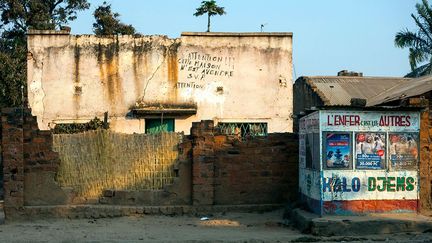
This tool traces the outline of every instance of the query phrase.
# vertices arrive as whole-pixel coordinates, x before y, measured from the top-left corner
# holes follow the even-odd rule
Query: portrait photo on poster
[[[389,154],[390,164],[393,169],[404,169],[416,167],[418,162],[419,150],[419,133],[389,133]]]
[[[356,169],[385,169],[386,147],[386,133],[355,133],[355,154],[356,164],[355,162]]]

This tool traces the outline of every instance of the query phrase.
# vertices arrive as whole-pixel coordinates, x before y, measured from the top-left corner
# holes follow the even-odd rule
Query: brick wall
[[[213,121],[194,122],[191,129],[192,151],[192,185],[193,205],[214,205],[214,169],[215,165],[214,144],[215,140],[214,133],[214,126]]]
[[[8,217],[16,212],[20,211],[24,205],[24,151],[23,144],[24,140],[23,127],[23,117],[21,109],[2,109],[2,152],[3,162],[4,184],[4,208],[6,217]]]
[[[134,205],[189,205],[198,206],[284,203],[288,200],[294,200],[297,195],[298,170],[297,165],[297,140],[293,134],[271,134],[265,138],[255,138],[242,141],[235,137],[217,134],[212,121],[201,121],[193,124],[190,137],[185,139],[183,143],[179,145],[179,163],[175,166],[174,170],[177,175],[172,185],[168,185],[161,191],[137,191],[107,192],[103,194],[97,204],[131,205],[131,197],[141,200],[132,200]],[[69,205],[74,204],[74,194],[72,188],[61,188],[55,179],[61,162],[57,153],[52,150],[52,135],[50,131],[42,131],[38,129],[36,117],[32,116],[29,109],[15,108],[2,109],[2,147],[5,199],[4,207],[7,219],[23,216],[30,206]]]
[[[431,92],[422,95],[422,99],[416,98],[410,98],[410,105],[424,107],[425,109],[421,112],[420,131],[420,161],[419,165],[420,187],[419,197],[420,201],[420,213],[431,215],[432,213],[432,156],[429,154],[432,150],[432,105]]]
[[[10,218],[10,214],[19,213],[24,205],[28,205],[28,201],[37,197],[37,205],[52,204],[59,203],[59,197],[57,194],[61,188],[55,188],[55,183],[50,186],[50,181],[54,182],[55,173],[57,172],[60,161],[57,153],[53,152],[52,147],[52,134],[48,131],[41,131],[38,129],[36,117],[32,116],[29,109],[15,108],[4,108],[2,111],[2,147],[5,199],[4,205],[6,216]],[[66,201],[61,199],[60,203]]]
[[[297,139],[291,134],[269,134],[268,138],[257,138],[245,141],[240,141],[236,139],[224,136],[216,136],[215,151],[216,158],[215,165],[215,204],[255,204],[282,203],[296,199],[298,190],[298,148]]]
[[[270,203],[283,203],[297,198],[298,186],[298,139],[292,134],[271,134],[264,138],[253,138],[242,141],[234,136],[218,135],[213,127],[213,121],[203,121],[199,123],[194,123],[191,131],[193,143],[193,201],[195,205],[259,204]]]

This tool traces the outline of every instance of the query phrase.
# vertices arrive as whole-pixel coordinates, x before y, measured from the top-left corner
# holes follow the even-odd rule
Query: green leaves
[[[200,7],[196,9],[196,13],[194,13],[194,16],[199,16],[203,15],[207,13],[211,16],[216,15],[221,15],[226,14],[224,7],[218,7],[215,0],[211,0],[209,1],[202,1],[201,5]]]
[[[5,26],[9,26],[7,30],[15,29],[14,30],[20,29],[22,32],[26,32],[28,28],[39,29],[51,29],[60,28],[61,25],[65,24],[69,21],[76,19],[76,15],[78,11],[81,11],[89,8],[90,4],[85,0],[0,0],[0,4],[1,20]]]
[[[195,13],[192,15],[196,16],[200,16],[206,14],[207,14],[208,18],[208,25],[207,32],[210,32],[210,20],[211,16],[218,15],[222,15],[226,14],[224,7],[218,7],[215,0],[210,0],[208,1],[202,1],[200,7],[197,8]]]
[[[27,46],[25,33],[30,29],[40,29],[44,30],[53,29],[59,29],[63,25],[76,18],[77,11],[88,9],[90,5],[86,0],[0,0],[0,26],[1,30],[0,43],[0,107],[17,106],[23,105],[27,93],[26,88],[26,83],[27,76],[26,72],[27,62]]]
[[[93,30],[95,34],[99,36],[104,35],[115,35],[119,34],[126,35],[131,35],[136,33],[135,29],[132,25],[128,25],[121,23],[119,19],[120,14],[111,12],[111,5],[103,1],[103,4],[97,8],[94,12],[94,16],[96,21],[93,25]]]
[[[9,39],[1,38],[0,41],[0,107],[9,107],[20,106],[23,102],[23,98],[26,94],[25,86],[26,82],[26,59],[27,51],[24,37],[17,37],[13,39]]]
[[[418,28],[417,32],[412,32],[407,29],[399,32],[395,35],[395,46],[402,48],[409,48],[409,60],[412,72],[406,75],[409,77],[416,77],[431,74],[432,72],[432,9],[429,5],[427,0],[422,0],[422,3],[416,3],[417,16],[411,13],[411,15]]]

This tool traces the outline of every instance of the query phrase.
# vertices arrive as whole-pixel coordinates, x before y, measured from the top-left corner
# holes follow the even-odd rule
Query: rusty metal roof
[[[406,98],[423,94],[432,90],[432,75],[427,76],[414,79],[410,79],[408,82],[402,82],[384,91],[380,94],[368,100],[367,103],[368,106],[373,106],[392,101]]]
[[[378,100],[380,96],[392,89],[393,87],[397,87],[403,84],[409,83],[412,80],[408,78],[390,77],[379,77],[345,76],[309,76],[307,77],[303,77],[307,83],[320,97],[326,106],[347,106],[351,105],[351,98],[359,98],[367,100],[367,106],[373,105],[369,100]],[[373,103],[377,105],[381,103]]]

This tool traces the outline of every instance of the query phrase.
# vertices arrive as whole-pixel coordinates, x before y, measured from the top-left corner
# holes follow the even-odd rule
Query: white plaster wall
[[[100,38],[88,35],[78,36],[57,33],[33,32],[28,37],[28,48],[30,55],[28,62],[28,95],[33,114],[37,116],[40,128],[47,129],[53,123],[57,122],[90,120],[96,116],[103,117],[103,113],[108,111],[112,130],[130,133],[144,131],[144,120],[132,119],[127,115],[136,102],[172,104],[197,103],[197,115],[176,119],[176,131],[188,133],[192,122],[207,119],[224,122],[267,122],[269,132],[292,132],[292,35],[284,33],[184,33],[180,39],[172,39],[162,36],[144,36],[140,37],[126,36]]]

